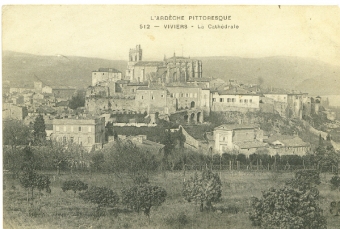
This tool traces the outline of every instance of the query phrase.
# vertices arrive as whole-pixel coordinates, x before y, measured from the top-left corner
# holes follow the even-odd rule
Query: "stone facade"
[[[96,86],[98,84],[102,82],[109,82],[107,81],[115,82],[122,79],[122,72],[119,71],[119,70],[112,68],[100,68],[97,70],[92,72],[92,86]]]
[[[264,147],[263,140],[263,134],[262,130],[260,130],[258,126],[254,125],[222,125],[215,128],[213,133],[214,145],[214,150],[221,154],[228,151],[233,150],[239,150],[245,144],[249,145],[248,149],[252,148],[253,149],[260,148]]]
[[[104,143],[105,139],[105,118],[85,119],[80,118],[78,119],[54,119],[52,123],[53,123],[53,134],[50,136],[57,141],[65,143],[75,143],[81,145],[89,151],[96,145],[101,148]]]

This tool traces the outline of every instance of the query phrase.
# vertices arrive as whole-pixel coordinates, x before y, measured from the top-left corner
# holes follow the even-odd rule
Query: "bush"
[[[319,207],[310,191],[298,191],[285,187],[281,189],[270,188],[269,191],[263,191],[263,195],[262,199],[252,198],[252,209],[249,216],[254,226],[260,226],[264,228],[295,228],[299,229],[312,228],[316,228],[321,229],[326,228],[326,219],[322,214],[323,210]]]
[[[149,178],[143,175],[137,175],[137,176],[133,178],[134,183],[138,185],[144,184],[148,184],[149,182]]]
[[[337,176],[333,176],[330,181],[331,185],[331,188],[334,189],[338,189],[340,192],[340,177],[336,175]]]
[[[75,195],[77,191],[81,191],[86,190],[88,189],[88,185],[79,180],[68,180],[70,181],[65,181],[62,186],[61,189],[62,187],[63,192],[70,190],[72,190]]]
[[[87,202],[91,202],[92,203],[97,204],[98,208],[103,207],[113,207],[117,205],[119,201],[119,198],[116,192],[112,191],[112,190],[105,187],[98,187],[94,186],[90,188],[85,192],[79,194],[80,198]]]
[[[321,183],[320,180],[319,172],[315,170],[300,170],[295,173],[295,178],[291,179],[286,182],[286,186],[287,185],[294,189],[297,189],[301,191],[308,190],[312,190],[310,191],[314,192],[316,198],[318,196],[319,192],[316,188],[315,185],[317,185]]]
[[[182,194],[188,202],[195,201],[195,203],[200,203],[200,211],[203,211],[204,201],[209,211],[213,208],[212,203],[215,202],[219,202],[221,199],[222,187],[220,178],[217,173],[214,173],[210,170],[206,170],[202,172],[201,176],[200,178],[196,172],[193,177],[190,177],[190,179],[184,182]]]
[[[165,201],[167,194],[166,190],[164,188],[157,186],[153,186],[149,184],[145,183],[143,184],[135,185],[128,189],[123,189],[122,192],[123,195],[122,200],[125,205],[129,208],[137,212],[141,210],[143,211],[145,215],[150,216],[150,211],[152,206],[159,206]]]
[[[180,212],[180,213],[171,214],[164,218],[164,223],[172,228],[180,228],[188,224],[189,220],[187,216],[184,212]]]

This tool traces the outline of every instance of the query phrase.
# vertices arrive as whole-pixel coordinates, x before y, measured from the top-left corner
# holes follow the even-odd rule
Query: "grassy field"
[[[184,178],[188,179],[193,172],[187,172],[185,177],[182,172],[168,172],[165,176],[161,174],[150,176],[150,183],[164,187],[168,194],[166,202],[160,207],[151,209],[150,225],[147,217],[141,213],[129,212],[124,206],[119,205],[114,209],[108,209],[105,216],[99,217],[95,215],[95,205],[83,202],[72,191],[64,192],[60,188],[63,181],[71,179],[79,179],[90,185],[106,186],[120,193],[121,189],[132,184],[132,180],[126,175],[119,177],[114,175],[100,174],[89,175],[85,174],[65,174],[58,177],[51,175],[51,184],[52,194],[43,193],[39,195],[39,191],[35,191],[35,196],[32,207],[26,200],[26,191],[19,185],[18,180],[12,180],[4,176],[5,189],[3,193],[3,225],[5,229],[12,228],[127,228],[230,228],[235,229],[258,228],[252,226],[247,213],[250,207],[250,196],[261,197],[261,191],[273,187],[279,187],[284,184],[285,180],[293,177],[293,173],[281,173],[259,172],[255,173],[237,172],[224,172],[220,174],[223,187],[222,202],[214,205],[221,211],[209,212],[200,212],[199,207],[192,203],[188,203],[181,197],[182,183]],[[331,216],[329,212],[329,203],[333,200],[340,200],[340,191],[331,191],[328,182],[332,175],[328,174],[320,174],[322,182],[318,187],[320,191],[320,204],[327,219],[328,229],[340,228],[340,217]],[[178,219],[182,219],[180,224]]]

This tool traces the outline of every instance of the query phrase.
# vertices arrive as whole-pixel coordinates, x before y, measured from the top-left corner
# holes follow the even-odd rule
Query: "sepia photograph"
[[[4,229],[189,229],[336,229],[340,227],[340,7],[335,5],[237,5],[2,5],[2,223]]]

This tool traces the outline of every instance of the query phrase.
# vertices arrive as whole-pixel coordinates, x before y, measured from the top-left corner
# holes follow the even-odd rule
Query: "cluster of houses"
[[[68,102],[74,94],[76,89],[68,86],[58,87],[44,85],[41,81],[34,82],[33,88],[16,88],[10,87],[5,93],[3,105],[3,118],[23,120],[29,123],[39,113],[44,115],[48,137],[60,141],[78,143],[91,150],[103,147],[105,140],[105,126],[108,121],[108,114],[120,113],[127,114],[140,114],[145,113],[151,117],[157,117],[173,121],[183,125],[203,123],[204,115],[209,115],[210,111],[220,112],[237,111],[241,112],[260,111],[279,114],[283,117],[300,119],[313,113],[318,114],[325,102],[319,97],[313,98],[304,93],[279,89],[265,89],[257,85],[249,85],[240,83],[235,80],[226,81],[216,78],[204,78],[202,72],[202,61],[188,57],[179,57],[175,54],[170,58],[164,57],[164,61],[144,61],[141,46],[137,45],[135,49],[129,49],[129,60],[125,76],[119,70],[112,68],[100,68],[92,72],[92,84],[86,89],[84,111],[76,114],[68,108]],[[210,149],[220,153],[236,149],[248,155],[259,149],[268,148],[270,154],[305,154],[311,147],[296,136],[270,136],[266,140],[258,126],[244,125],[223,125],[216,128],[213,132],[204,134],[205,139],[196,139],[186,132],[187,146],[197,150],[204,149]],[[135,141],[143,143],[148,140],[143,137]],[[155,118],[151,118],[151,122],[155,123]]]

